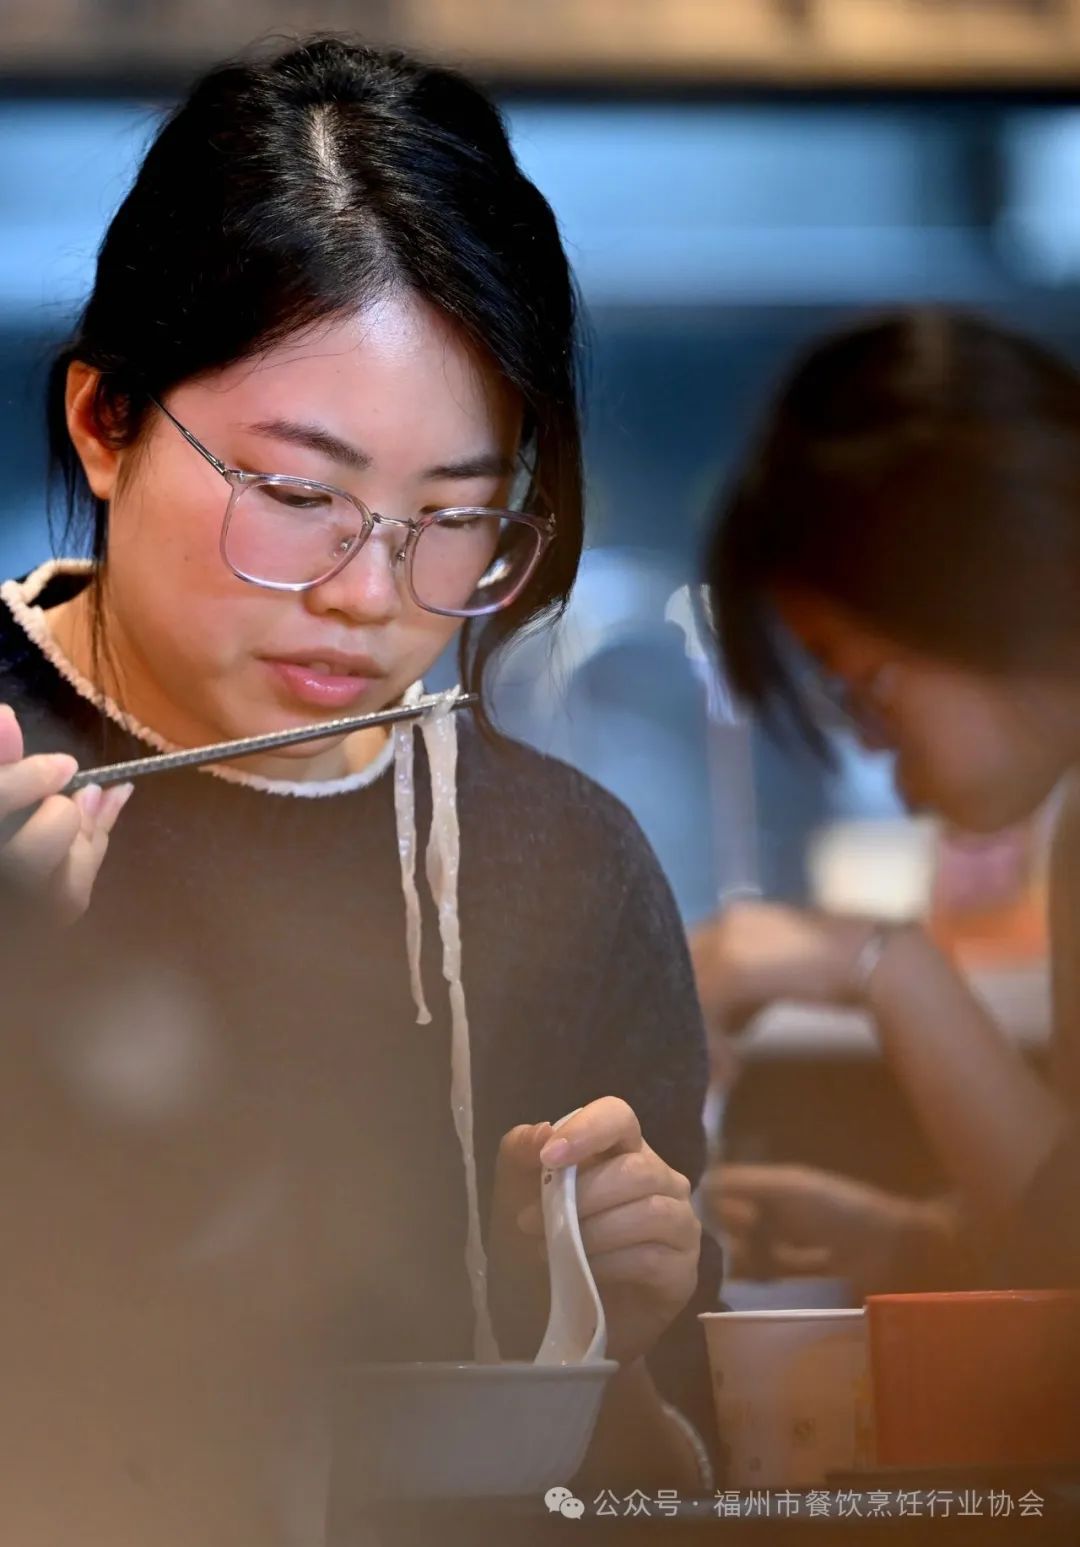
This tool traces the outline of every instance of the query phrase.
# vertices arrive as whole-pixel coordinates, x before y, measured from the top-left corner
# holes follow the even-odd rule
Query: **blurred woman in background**
[[[736,689],[764,714],[797,726],[821,750],[816,708],[826,700],[868,748],[894,751],[897,787],[907,802],[969,832],[991,833],[1031,816],[1080,759],[1080,379],[1068,365],[1029,340],[975,317],[930,309],[890,314],[827,338],[794,370],[719,514],[707,570],[725,663]],[[922,929],[764,905],[743,905],[700,928],[693,943],[698,982],[714,1035],[724,1037],[772,1001],[861,1006],[872,1015],[888,1061],[956,1189],[961,1208],[1008,1278],[1055,1285],[1080,1278],[1080,1234],[1060,1206],[1080,1178],[1065,1086],[1051,1091],[1033,1072]],[[940,1202],[897,1198],[851,1180],[801,1168],[729,1167],[713,1176],[707,1192],[738,1248],[772,1239],[775,1269],[847,1273],[862,1291],[947,1284],[983,1271],[964,1256],[956,1209]],[[1080,1034],[1075,989],[1080,923],[1073,900],[1079,863],[1072,819],[1058,838],[1052,930],[1059,1040],[1075,1063]]]

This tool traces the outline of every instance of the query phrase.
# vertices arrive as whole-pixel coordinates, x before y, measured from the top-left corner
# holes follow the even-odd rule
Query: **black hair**
[[[515,631],[565,602],[575,577],[583,540],[581,449],[577,394],[577,307],[575,290],[552,211],[514,159],[500,113],[483,93],[454,71],[339,38],[318,37],[265,60],[225,64],[204,76],[160,128],[100,247],[94,287],[73,336],[54,360],[47,389],[51,467],[65,500],[66,538],[82,541],[105,578],[108,510],[91,492],[66,426],[65,389],[69,364],[81,360],[101,373],[94,406],[99,425],[118,447],[136,442],[150,401],[182,381],[238,361],[317,321],[348,313],[395,287],[409,288],[451,318],[521,396],[525,410],[526,509],[554,514],[558,533],[529,587],[511,608],[461,635],[462,675],[477,688],[493,651]]]
[[[794,584],[842,606],[883,636],[940,661],[995,675],[1018,669],[1053,672],[1080,667],[1080,378],[1067,363],[1031,340],[989,321],[945,308],[912,308],[881,315],[824,338],[798,364],[782,389],[747,460],[719,501],[706,561],[706,576],[723,654],[735,689],[757,708],[790,713],[813,741],[811,719],[774,605],[778,588]]]

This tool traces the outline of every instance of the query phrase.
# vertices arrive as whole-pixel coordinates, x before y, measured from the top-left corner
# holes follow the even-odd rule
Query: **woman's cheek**
[[[415,609],[420,615],[409,619],[395,640],[391,635],[392,658],[389,664],[396,686],[403,690],[428,672],[434,664],[455,641],[461,630],[460,620],[447,619]]]

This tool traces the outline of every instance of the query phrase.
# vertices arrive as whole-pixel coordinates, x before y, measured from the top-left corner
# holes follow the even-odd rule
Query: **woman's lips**
[[[346,709],[359,701],[372,687],[377,679],[374,675],[366,676],[345,672],[329,663],[268,660],[267,665],[279,683],[293,700],[314,707],[329,709]]]

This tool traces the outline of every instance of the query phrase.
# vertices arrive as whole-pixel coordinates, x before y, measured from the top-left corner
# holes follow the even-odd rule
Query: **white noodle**
[[[464,1163],[468,1212],[465,1260],[472,1296],[474,1315],[474,1354],[479,1363],[499,1362],[499,1352],[489,1312],[487,1294],[487,1261],[481,1228],[474,1141],[474,1122],[470,1043],[462,973],[462,957],[458,901],[460,834],[456,798],[457,728],[452,695],[419,722],[429,761],[432,795],[432,820],[427,853],[427,873],[437,911],[443,950],[443,972],[449,987],[452,1035],[451,1068],[451,1100],[454,1122]]]
[[[420,902],[415,880],[417,845],[414,792],[414,754],[413,725],[404,721],[394,727],[394,800],[402,885],[406,916],[406,940],[411,988],[417,1011],[417,1024],[430,1024],[431,1016],[425,1000],[421,971],[421,948],[422,928]]]

